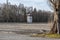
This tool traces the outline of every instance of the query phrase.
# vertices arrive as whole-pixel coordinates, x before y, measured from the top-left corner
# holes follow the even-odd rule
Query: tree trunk
[[[50,32],[52,34],[57,33],[57,22],[55,20],[52,28]]]
[[[59,29],[58,22],[58,16],[56,11],[54,14],[54,20],[53,27],[51,29],[50,33],[53,34],[58,33],[59,35],[59,32],[58,27]]]

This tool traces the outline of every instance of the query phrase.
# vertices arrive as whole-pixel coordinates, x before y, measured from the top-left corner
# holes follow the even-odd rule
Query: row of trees
[[[27,15],[26,11],[27,9],[22,5],[17,6],[17,5],[6,4],[2,4],[4,5],[2,9],[2,7],[0,7],[0,22],[26,22],[27,20]],[[33,22],[48,22],[48,18],[50,17],[51,13],[52,12],[43,11],[39,10],[37,11],[35,7],[33,11],[32,9],[31,15],[32,13]]]
[[[6,4],[2,4],[4,5],[2,9],[0,11],[2,11],[0,18],[0,22],[23,22],[25,20],[23,15],[27,14],[26,13],[26,9],[24,7],[20,7],[20,4],[17,8],[17,5],[13,5],[9,4],[8,5]]]
[[[51,19],[50,17],[52,13],[50,12],[44,11],[40,11],[42,10],[36,11],[35,8],[32,14],[33,20],[33,22],[48,22],[50,18],[51,21],[52,17]],[[53,16],[53,15],[52,14],[52,16]]]

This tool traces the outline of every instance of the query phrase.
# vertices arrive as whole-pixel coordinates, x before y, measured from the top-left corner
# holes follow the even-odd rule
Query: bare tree
[[[9,17],[9,11],[6,7],[6,4],[3,8],[2,13],[4,17],[4,18],[8,23]]]
[[[50,33],[58,33],[59,34],[60,33],[59,30],[60,29],[58,25],[60,23],[58,21],[59,17],[58,19],[59,9],[59,4],[60,0],[49,0],[50,4],[50,7],[53,8],[54,12],[54,20],[53,27],[51,29]]]

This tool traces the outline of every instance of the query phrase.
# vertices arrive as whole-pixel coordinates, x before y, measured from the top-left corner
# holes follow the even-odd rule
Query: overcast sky
[[[51,9],[48,4],[47,1],[48,0],[10,0],[8,1],[12,4],[16,4],[17,6],[20,2],[21,3],[28,7],[30,6],[38,9],[39,11],[39,9],[49,11],[51,11]],[[6,0],[0,0],[0,3],[6,3]]]

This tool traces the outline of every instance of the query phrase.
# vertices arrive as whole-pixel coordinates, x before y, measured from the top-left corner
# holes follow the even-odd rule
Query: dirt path
[[[0,29],[36,29],[40,30],[41,29],[50,30],[50,28],[47,23],[34,23],[30,24],[24,23],[0,23]]]
[[[28,30],[28,31],[32,31],[33,33],[34,31],[37,32],[37,30],[41,30],[41,29],[50,30],[50,27],[48,26],[48,24],[45,23],[45,24],[41,24],[41,23],[26,24],[26,23],[0,23],[0,40],[60,40],[60,39],[41,38],[41,37],[29,37],[29,35],[22,35],[22,34],[18,34],[16,32],[21,32],[23,31],[26,32]],[[13,31],[16,31],[16,32]],[[40,32],[38,31],[38,32]],[[33,31],[32,30],[33,30]]]
[[[29,35],[24,35],[12,33],[4,32],[0,32],[0,40],[60,40],[60,39],[46,38],[36,37],[29,37]]]

